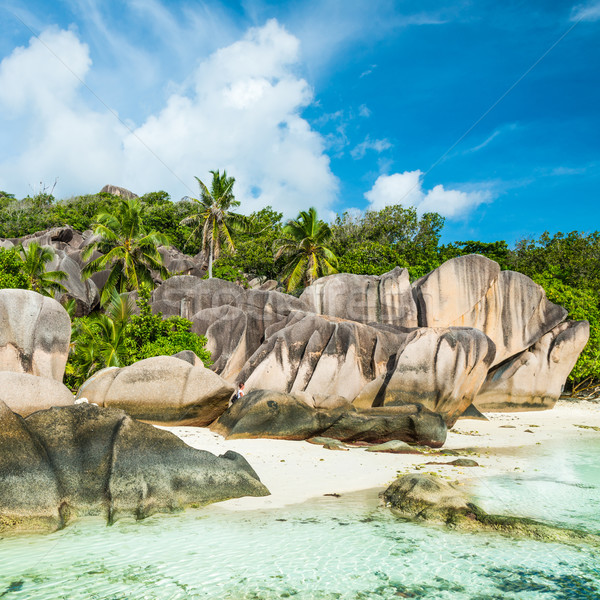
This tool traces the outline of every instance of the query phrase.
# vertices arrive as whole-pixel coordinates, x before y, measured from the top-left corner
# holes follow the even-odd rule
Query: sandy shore
[[[492,476],[527,468],[527,452],[510,453],[510,448],[524,448],[556,439],[599,438],[600,418],[600,403],[559,401],[553,410],[515,413],[489,413],[488,421],[465,419],[459,421],[449,433],[444,449],[477,448],[476,454],[465,452],[459,455],[476,460],[480,466],[470,468],[447,466],[425,465],[429,461],[448,462],[457,458],[450,456],[405,455],[365,451],[365,447],[353,447],[346,451],[328,450],[320,446],[301,441],[259,439],[227,440],[205,428],[185,427],[167,428],[191,446],[219,454],[232,450],[239,452],[247,459],[271,492],[271,496],[263,498],[242,498],[220,503],[222,507],[234,510],[277,508],[333,493],[340,494],[375,488],[383,489],[400,474],[412,472],[437,472],[458,481],[467,482],[475,478]]]

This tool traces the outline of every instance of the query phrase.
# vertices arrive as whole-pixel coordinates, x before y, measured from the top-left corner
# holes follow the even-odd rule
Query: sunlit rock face
[[[305,289],[299,299],[273,291],[246,290],[230,282],[175,276],[154,291],[153,310],[190,317],[196,333],[207,335],[214,362],[213,369],[229,381],[246,381],[247,390],[260,389],[303,395],[314,406],[325,397],[342,398],[360,408],[382,408],[417,402],[442,415],[449,427],[479,396],[481,406],[524,406],[543,409],[552,405],[587,338],[583,326],[565,325],[566,310],[547,300],[543,288],[521,274],[501,270],[496,263],[478,254],[454,258],[409,286],[407,270],[398,268],[380,277],[339,274],[321,278]],[[555,350],[550,361],[539,358],[553,341],[558,339],[561,351]],[[536,385],[524,383],[535,373]],[[521,365],[519,378],[515,365]]]
[[[458,326],[475,328],[484,332],[496,345],[495,365],[528,348],[554,327],[566,319],[567,313],[565,309],[552,303],[547,299],[543,288],[524,275],[510,271],[500,271],[497,263],[479,255],[467,255],[450,260],[413,284],[413,293],[419,310],[419,326],[440,327]]]
[[[448,426],[452,426],[471,403],[480,389],[495,355],[495,346],[487,336],[477,329],[452,327],[454,328],[420,328],[413,331],[399,348],[395,357],[385,372],[365,386],[354,400],[354,405],[360,407],[391,406],[417,402],[442,415]]]
[[[191,505],[201,505],[241,496],[263,496],[269,493],[252,468],[240,454],[229,452],[219,458],[208,452],[191,448],[170,432],[136,421],[120,410],[104,408],[86,404],[40,411],[24,419],[12,412],[4,403],[0,402],[0,529],[60,529],[77,516],[101,515],[110,523],[122,516],[145,517],[157,512],[175,512]]]
[[[1,289],[0,294],[0,371],[9,371],[17,373],[25,373],[62,382],[66,363],[68,356],[71,331],[71,321],[65,309],[56,301],[32,291],[16,289]]]
[[[413,298],[407,269],[397,268],[381,276],[373,276],[346,274],[337,274],[324,277],[305,289],[300,298],[311,312],[354,321],[365,324],[376,323],[412,328],[418,326],[416,305]]]
[[[552,408],[560,396],[565,382],[589,338],[589,323],[585,321],[568,321],[558,325],[542,337],[531,347],[490,371],[473,404],[481,411],[510,411],[529,410],[541,408]]]
[[[100,406],[118,408],[135,418],[163,424],[171,424],[205,426],[217,419],[226,409],[235,390],[234,386],[224,380],[218,375],[205,367],[199,360],[194,364],[176,357],[160,356],[142,360],[124,368],[108,368],[96,373],[80,387],[78,395]]]

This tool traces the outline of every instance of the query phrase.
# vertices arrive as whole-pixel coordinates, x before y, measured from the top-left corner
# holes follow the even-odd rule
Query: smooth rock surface
[[[416,305],[413,298],[407,269],[397,268],[381,276],[368,276],[343,273],[322,277],[305,289],[300,298],[307,305],[308,311],[363,323],[379,323],[410,328],[418,326]]]
[[[60,382],[53,379],[35,376],[30,374],[7,371],[0,371],[0,399],[14,412],[24,417],[34,412],[53,407],[74,405],[74,396],[68,388]]]
[[[171,433],[134,420],[120,410],[101,408],[86,404],[37,412],[26,419],[16,416],[0,401],[0,423],[3,433],[0,437],[0,529],[59,529],[77,516],[101,515],[110,523],[127,514],[139,519],[157,512],[175,512],[192,505],[197,506],[236,497],[268,495],[268,491],[245,460],[232,451],[219,458],[205,451],[191,448]]]
[[[160,356],[142,360],[130,366],[118,369],[113,368],[100,371],[82,385],[77,397],[84,397],[100,406],[118,408],[135,418],[163,424],[207,426],[225,411],[235,388],[201,364],[195,366],[184,360],[171,356]]]
[[[560,324],[546,334],[529,349],[490,371],[482,387],[474,400],[474,406],[482,412],[499,411],[507,411],[536,410],[552,408],[560,396],[565,382],[589,338],[589,323],[585,321],[569,321]]]
[[[302,440],[317,437],[333,438],[343,441],[358,441],[381,443],[394,439],[437,447],[442,445],[446,437],[446,427],[442,417],[418,405],[358,411],[350,405],[327,409],[314,409],[292,394],[264,390],[254,390],[235,402],[210,428],[228,439],[247,438],[268,438]]]
[[[355,398],[353,404],[360,408],[418,403],[442,415],[446,423],[450,428],[472,402],[484,381],[494,358],[494,344],[479,330],[468,328],[419,328],[411,333],[404,345],[398,349],[398,353],[387,371],[366,385]]]
[[[26,373],[62,382],[64,371],[68,356],[71,331],[71,321],[65,309],[56,301],[32,291],[16,289],[1,289],[0,294],[0,371],[9,371]]]
[[[294,312],[280,328],[269,331],[265,341],[250,358],[238,376],[240,380],[246,381],[247,389],[261,388],[293,393],[304,392],[313,396],[337,396],[352,401],[368,382],[385,372],[390,357],[402,343],[403,335],[397,331],[387,331],[352,321],[304,312]]]
[[[552,303],[547,299],[543,288],[524,275],[510,271],[500,271],[498,264],[480,255],[468,255],[449,260],[433,271],[413,284],[413,291],[419,312],[419,325],[427,327],[443,327],[456,326],[477,328],[484,332],[496,345],[496,354],[493,365],[498,364],[529,347],[566,318],[567,310]]]

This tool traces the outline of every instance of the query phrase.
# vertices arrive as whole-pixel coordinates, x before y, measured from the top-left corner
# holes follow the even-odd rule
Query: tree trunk
[[[212,274],[213,254],[213,241],[211,238],[209,257],[209,258],[208,276],[210,280],[212,278]]]

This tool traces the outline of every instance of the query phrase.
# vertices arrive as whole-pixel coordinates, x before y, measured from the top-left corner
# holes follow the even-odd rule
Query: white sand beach
[[[227,440],[205,428],[187,427],[173,427],[167,428],[191,446],[218,454],[231,450],[241,453],[249,462],[271,492],[270,496],[262,498],[245,497],[224,502],[220,506],[234,510],[278,508],[328,494],[340,494],[376,488],[383,489],[400,474],[408,473],[418,469],[422,472],[437,472],[460,482],[527,469],[527,452],[521,452],[516,456],[509,454],[506,449],[532,446],[556,439],[593,438],[600,436],[600,425],[600,403],[559,401],[552,410],[511,413],[488,413],[488,421],[467,419],[460,419],[449,433],[444,449],[478,448],[476,453],[460,453],[461,457],[475,459],[480,466],[467,468],[463,467],[426,465],[427,461],[448,463],[458,457],[448,456],[369,452],[363,447],[351,447],[347,451],[331,450],[303,441],[260,439]]]

